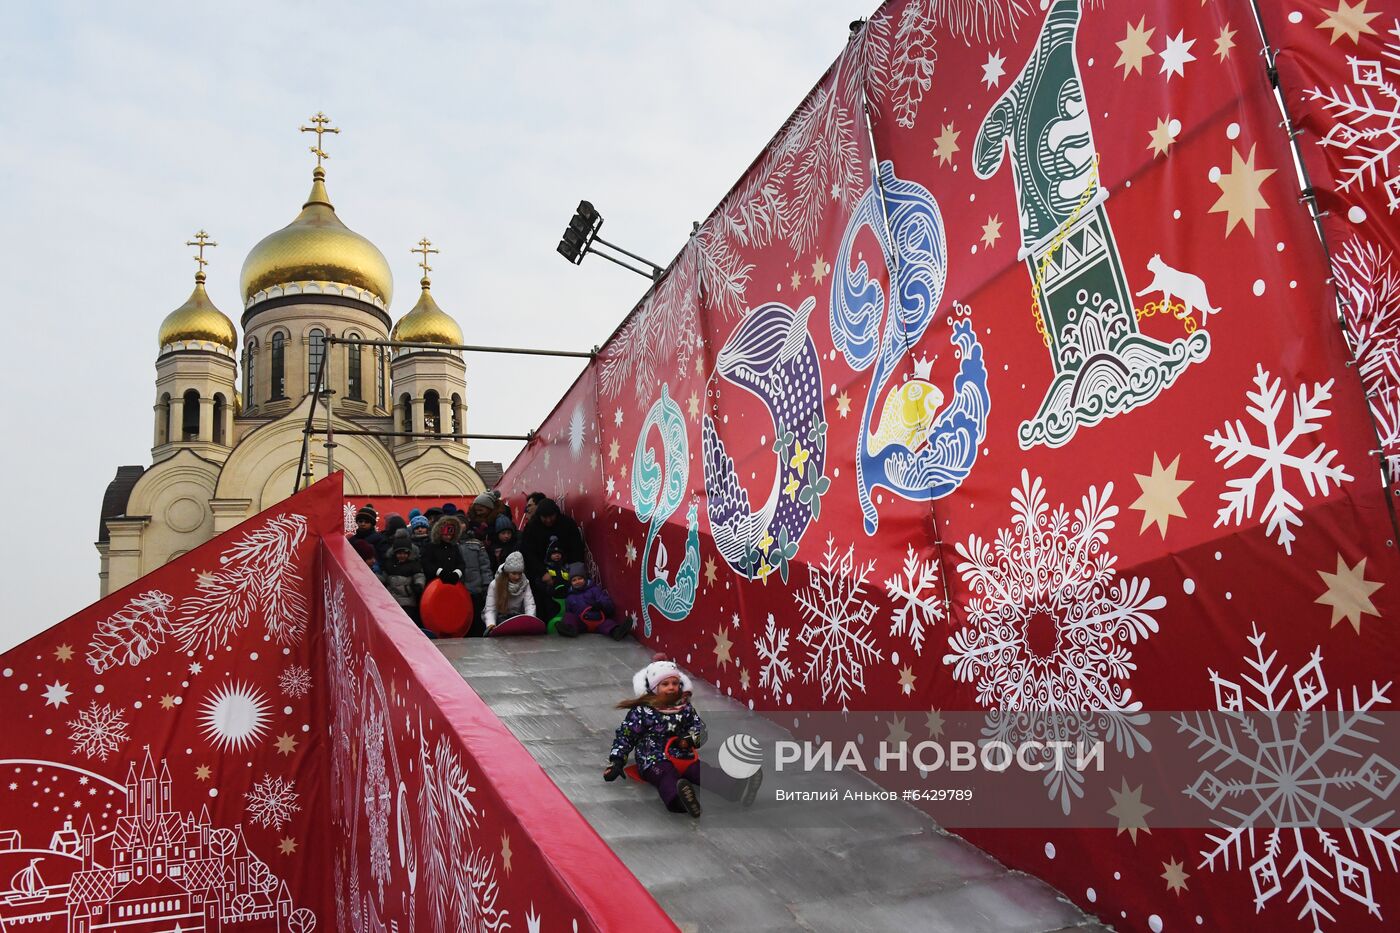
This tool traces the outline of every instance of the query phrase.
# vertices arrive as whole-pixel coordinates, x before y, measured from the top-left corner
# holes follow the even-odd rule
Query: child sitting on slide
[[[570,588],[565,598],[565,612],[555,630],[562,636],[575,637],[582,632],[596,632],[620,641],[632,630],[631,620],[618,621],[613,600],[602,586],[589,580],[584,563],[575,563],[568,566]]]
[[[484,610],[485,629],[488,634],[498,625],[518,616],[536,617],[535,599],[524,573],[524,559],[520,552],[512,552],[502,563],[500,568],[487,589]]]
[[[633,677],[635,697],[618,703],[616,708],[629,710],[616,732],[604,779],[612,782],[622,775],[629,754],[635,754],[639,775],[655,787],[668,810],[698,818],[702,813],[695,786],[709,786],[728,799],[741,801],[743,807],[753,804],[762,780],[761,769],[745,780],[738,780],[698,760],[693,760],[682,775],[667,753],[667,742],[672,739],[670,755],[678,758],[695,759],[695,751],[706,739],[705,725],[691,704],[691,683],[673,662],[659,656]]]

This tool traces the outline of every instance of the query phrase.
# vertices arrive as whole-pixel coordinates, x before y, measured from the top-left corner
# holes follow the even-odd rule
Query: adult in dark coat
[[[521,533],[521,552],[526,564],[527,577],[533,582],[544,582],[551,537],[557,539],[557,546],[561,549],[565,565],[584,560],[584,544],[578,525],[569,517],[561,513],[553,500],[546,498],[539,501],[534,514]]]

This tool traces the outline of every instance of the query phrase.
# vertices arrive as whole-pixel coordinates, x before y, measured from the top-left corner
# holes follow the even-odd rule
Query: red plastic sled
[[[698,755],[686,758],[673,756],[670,751],[672,744],[677,741],[677,737],[673,737],[668,740],[664,749],[664,753],[680,775],[684,775],[690,766],[699,761]],[[624,767],[624,774],[633,781],[644,782],[636,765],[631,763]]]
[[[491,637],[525,635],[545,635],[548,631],[546,623],[535,616],[519,615],[506,620],[498,624],[486,634]]]
[[[445,584],[435,578],[426,588],[420,601],[420,614],[424,627],[440,635],[454,637],[463,635],[471,625],[474,617],[474,608],[469,592],[461,584]]]

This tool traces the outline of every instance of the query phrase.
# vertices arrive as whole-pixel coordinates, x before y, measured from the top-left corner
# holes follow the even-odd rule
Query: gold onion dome
[[[246,257],[241,272],[241,287],[245,302],[258,292],[274,286],[298,282],[332,282],[364,289],[379,297],[386,307],[392,299],[392,274],[386,258],[369,240],[346,227],[336,214],[325,187],[323,169],[318,165],[314,171],[311,192],[299,215],[287,226],[263,238]]]
[[[231,350],[237,347],[236,333],[232,321],[213,304],[205,289],[205,274],[199,271],[196,275],[194,290],[184,304],[169,314],[161,324],[158,337],[160,347],[183,341],[207,341],[219,344]]]
[[[464,343],[463,333],[457,322],[437,305],[430,292],[430,282],[426,274],[421,281],[422,290],[418,303],[394,326],[390,340],[400,341],[460,345]]]

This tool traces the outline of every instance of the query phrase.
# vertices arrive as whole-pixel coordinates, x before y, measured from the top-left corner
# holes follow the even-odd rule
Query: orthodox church
[[[390,313],[394,279],[383,252],[340,220],[327,192],[322,134],[340,132],[319,112],[304,131],[317,133],[316,162],[309,194],[295,220],[256,243],[243,262],[240,279],[242,333],[206,294],[204,249],[213,244],[202,230],[188,245],[199,247],[194,287],[188,299],[165,317],[158,330],[151,466],[121,466],[104,494],[99,525],[100,591],[105,596],[293,493],[299,474],[326,475],[326,419],[335,430],[334,469],[343,472],[346,493],[361,498],[408,495],[468,498],[486,490],[501,474],[500,463],[470,461],[466,433],[466,368],[461,352],[447,347],[464,343],[461,327],[433,300],[427,255],[437,252],[425,238],[418,245],[423,273],[417,303],[395,323]],[[327,343],[328,335],[337,339],[392,340],[420,344],[413,349]],[[329,397],[314,395],[317,372],[323,362]],[[310,465],[302,463],[308,417],[317,433],[306,446]],[[369,431],[427,436],[371,436],[343,431]]]

